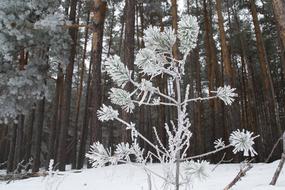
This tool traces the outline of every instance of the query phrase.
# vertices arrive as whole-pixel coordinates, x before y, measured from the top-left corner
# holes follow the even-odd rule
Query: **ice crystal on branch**
[[[172,48],[176,41],[176,36],[173,30],[169,28],[166,28],[165,31],[161,32],[159,27],[153,26],[151,26],[146,29],[144,38],[146,47],[152,50],[154,50],[163,53],[170,53],[172,52]]]
[[[190,162],[186,162],[185,165],[185,171],[186,175],[188,175],[192,177],[199,178],[197,179],[203,180],[209,176],[209,169],[208,171],[209,166],[209,162],[208,162],[204,160],[201,161],[199,160],[196,162],[192,160]]]
[[[199,32],[199,26],[197,20],[197,18],[189,15],[184,15],[186,16],[182,16],[182,17],[178,24],[179,29],[178,30],[178,37],[180,40],[180,51],[184,54],[186,54],[193,49],[196,45],[197,40]]]
[[[214,144],[215,146],[214,147],[215,149],[224,148],[225,147],[225,143],[222,139],[222,138],[215,140]]]
[[[98,142],[94,143],[91,145],[89,151],[86,155],[86,156],[89,160],[93,167],[102,167],[109,163],[116,164],[115,158],[114,160],[112,157],[110,151],[106,150],[102,144]]]
[[[120,57],[119,58],[116,54],[115,56],[109,58],[105,61],[104,66],[105,64],[105,69],[110,76],[111,76],[113,80],[118,86],[123,87],[124,87],[129,80],[131,75],[131,73],[125,65],[121,62]]]
[[[226,85],[227,86],[221,87],[220,87],[216,90],[218,91],[214,91],[212,92],[216,92],[216,96],[220,99],[227,105],[231,105],[234,101],[234,97],[235,97],[239,96],[235,93],[234,92],[236,89]]]
[[[109,98],[113,104],[119,105],[120,106],[127,112],[133,113],[132,112],[135,107],[135,106],[131,98],[131,94],[128,92],[122,89],[114,88],[112,88],[110,93],[109,94]]]
[[[141,71],[140,72],[150,76],[154,77],[162,73],[164,68],[163,65],[163,63],[157,60],[157,55],[154,51],[150,49],[144,48],[145,49],[141,49],[136,56],[135,65],[137,65],[140,70],[141,68]]]
[[[100,108],[101,109],[97,111],[97,114],[100,121],[106,121],[113,120],[119,116],[119,115],[118,111],[113,109],[111,106],[107,106],[103,104],[104,105]]]
[[[254,150],[253,145],[255,144],[253,140],[257,137],[252,137],[253,133],[245,130],[243,129],[241,132],[239,129],[236,131],[232,132],[229,139],[232,146],[234,146],[234,150],[232,151],[236,154],[238,152],[243,152],[243,155],[246,156],[253,156],[257,155],[257,152]]]

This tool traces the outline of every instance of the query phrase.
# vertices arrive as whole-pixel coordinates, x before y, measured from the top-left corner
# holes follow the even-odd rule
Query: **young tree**
[[[190,181],[196,177],[203,178],[207,176],[207,161],[194,161],[193,159],[200,158],[220,151],[233,146],[235,153],[243,151],[245,156],[249,155],[254,156],[256,153],[252,146],[254,144],[253,140],[252,133],[242,130],[233,132],[230,137],[230,144],[227,145],[220,139],[215,142],[215,151],[192,157],[187,157],[186,153],[190,146],[190,139],[192,136],[190,129],[191,125],[187,113],[187,103],[195,101],[200,101],[219,98],[228,106],[234,101],[235,93],[229,86],[221,87],[211,93],[216,95],[203,98],[199,97],[192,99],[189,98],[189,85],[186,87],[184,96],[182,95],[181,78],[184,74],[184,69],[186,58],[189,52],[195,47],[199,29],[196,18],[191,16],[184,16],[178,24],[177,36],[172,29],[167,28],[162,33],[158,27],[149,27],[145,32],[145,48],[141,49],[137,54],[135,63],[139,70],[145,77],[138,81],[133,77],[139,75],[124,65],[116,55],[108,59],[105,63],[106,70],[112,79],[118,86],[118,88],[112,88],[109,96],[112,103],[117,105],[127,112],[132,113],[136,105],[140,105],[154,106],[165,105],[175,108],[177,115],[177,120],[170,121],[170,124],[165,123],[164,126],[167,132],[167,145],[163,145],[155,127],[153,128],[157,143],[153,143],[137,130],[135,123],[125,121],[119,117],[119,112],[110,106],[103,105],[98,112],[98,118],[102,121],[116,120],[125,125],[127,130],[131,132],[132,143],[122,143],[117,145],[114,153],[109,149],[105,149],[103,145],[99,142],[95,142],[91,147],[87,156],[94,167],[102,167],[107,164],[128,163],[137,162],[148,173],[164,180],[165,185],[165,189],[173,189],[178,190],[182,187],[188,187]],[[154,83],[156,77],[161,77],[162,74],[165,75],[175,83],[176,90],[175,96],[170,96],[162,92]],[[162,163],[164,174],[158,174],[147,167],[147,163],[155,158]],[[174,54],[172,50],[177,38],[181,40],[179,50],[184,55],[182,60],[174,59]],[[137,143],[139,137],[155,150],[146,152]],[[134,86],[134,90],[129,92],[124,90],[124,86],[128,83]],[[162,96],[166,101],[161,101]],[[189,162],[183,162],[183,161],[192,160]]]

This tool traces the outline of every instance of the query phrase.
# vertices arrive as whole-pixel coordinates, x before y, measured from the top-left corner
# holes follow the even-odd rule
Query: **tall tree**
[[[269,63],[267,58],[267,54],[265,48],[264,42],[263,40],[259,22],[257,14],[257,8],[255,2],[255,0],[250,0],[250,8],[252,15],[254,25],[258,55],[259,62],[261,70],[261,72],[263,80],[263,84],[265,95],[265,99],[266,107],[269,107],[269,114],[271,121],[272,125],[274,126],[274,122],[276,127],[274,127],[273,126],[274,134],[278,137],[280,137],[282,133],[281,130],[281,126],[279,114],[278,103],[276,100],[275,90],[273,84],[272,78],[269,67]]]
[[[126,0],[125,3],[126,8],[125,9],[125,26],[124,53],[124,61],[129,70],[134,70],[134,63],[135,57],[134,53],[135,47],[135,19],[136,13],[135,15],[136,5],[136,0]],[[123,128],[122,133],[122,140],[125,142],[130,141],[130,137],[129,133],[125,130]],[[130,121],[130,115],[127,113],[123,111],[123,119],[127,121]],[[130,84],[126,84],[125,88],[127,91],[131,91],[132,87]]]
[[[102,0],[95,0],[94,2],[93,13],[93,26],[92,49],[93,47],[92,56],[93,56],[92,61],[92,90],[93,92],[91,97],[92,110],[90,127],[91,127],[92,138],[92,142],[101,141],[102,139],[102,125],[97,116],[97,110],[99,110],[102,104],[102,103],[101,74],[102,51],[103,47],[102,46],[103,42],[104,24],[106,15],[107,7],[107,2]]]
[[[70,106],[71,102],[72,82],[73,74],[75,58],[76,54],[77,38],[78,29],[75,27],[73,27],[69,29],[69,34],[72,40],[71,49],[70,51],[69,62],[66,68],[66,74],[64,84],[64,97],[63,108],[61,118],[61,122],[62,122],[60,130],[59,141],[57,153],[57,160],[59,164],[59,170],[63,171],[65,170],[66,158],[67,133],[70,125]],[[70,8],[69,19],[74,25],[76,21],[77,0],[71,0],[70,3]]]

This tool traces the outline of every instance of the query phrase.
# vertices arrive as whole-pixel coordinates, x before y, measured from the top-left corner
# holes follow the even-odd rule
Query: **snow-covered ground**
[[[64,175],[48,181],[47,178],[41,177],[11,182],[9,185],[4,182],[0,182],[0,190],[79,190],[148,190],[147,183],[147,177],[145,173],[142,169],[129,165],[120,165],[118,166],[111,166],[103,168],[93,169],[86,169],[81,172],[79,171],[70,171],[63,173]],[[279,161],[269,164],[262,164],[264,163],[254,164],[253,168],[248,172],[246,176],[242,178],[232,190],[285,190],[285,171],[282,171],[276,186],[270,186],[268,185],[273,175]],[[203,181],[195,181],[192,188],[194,190],[221,190],[235,177],[239,170],[240,165],[236,164],[224,164],[218,166],[210,175],[208,179]],[[159,190],[163,189],[161,185],[161,180],[157,179],[153,179],[153,190]],[[160,172],[161,167],[157,163],[149,167],[156,172]],[[210,167],[213,168],[214,164]]]

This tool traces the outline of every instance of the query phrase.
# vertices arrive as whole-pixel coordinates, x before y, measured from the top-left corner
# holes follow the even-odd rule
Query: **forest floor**
[[[16,181],[11,182],[8,184],[4,182],[0,182],[0,190],[148,190],[147,181],[147,176],[142,169],[129,165],[120,165],[118,166],[111,166],[103,168],[93,169],[85,169],[81,171],[77,171],[71,170],[63,173],[59,173],[59,177],[50,178],[46,177],[39,177]],[[268,164],[260,163],[252,165],[254,166],[231,190],[285,190],[285,171],[282,171],[276,186],[270,186],[268,185],[279,162],[278,161]],[[221,164],[212,172],[206,180],[200,181],[195,181],[191,189],[196,190],[221,190],[231,181],[232,181],[239,171],[241,165],[237,164]],[[163,189],[161,180],[157,179],[152,179],[153,186],[152,190],[159,190]],[[154,164],[149,167],[158,173],[161,169],[160,164]],[[211,165],[212,170],[216,165]]]

